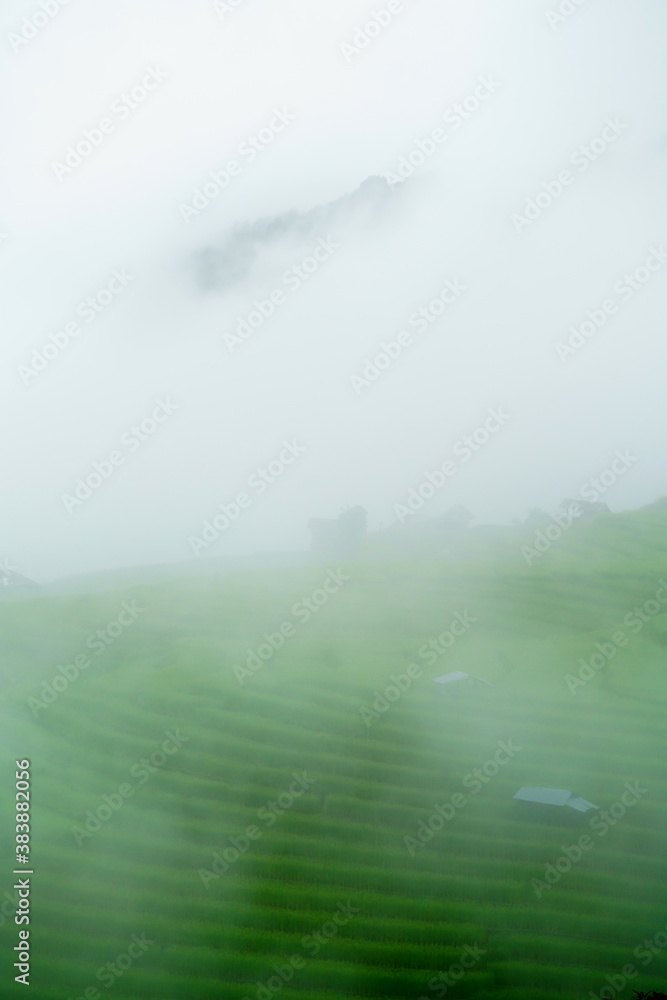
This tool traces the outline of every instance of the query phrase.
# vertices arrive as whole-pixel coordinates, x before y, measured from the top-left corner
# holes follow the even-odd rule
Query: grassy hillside
[[[660,511],[604,518],[574,527],[529,567],[520,553],[534,529],[478,529],[414,557],[343,565],[258,567],[77,594],[51,594],[0,603],[2,667],[2,900],[13,898],[15,760],[31,760],[31,997],[35,1000],[112,997],[116,1000],[233,1000],[458,997],[478,1000],[579,999],[627,979],[620,997],[667,985],[667,779],[665,775],[667,608],[655,596],[667,574],[667,517]],[[569,789],[600,807],[579,818],[569,809],[544,822],[511,799],[522,784]],[[21,995],[11,967],[19,932],[8,904],[0,928],[3,996]],[[458,697],[442,694],[432,678],[458,669],[492,681],[493,688],[466,682]],[[576,684],[581,665],[601,650],[614,651],[607,664]]]

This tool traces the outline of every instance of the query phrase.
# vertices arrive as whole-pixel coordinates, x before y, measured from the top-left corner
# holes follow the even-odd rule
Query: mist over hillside
[[[42,1000],[468,1000],[658,1000],[667,984],[665,707],[667,703],[667,484],[664,463],[667,265],[665,63],[667,7],[659,0],[341,0],[332,5],[296,0],[5,1],[0,13],[3,156],[0,163],[2,485],[0,503],[0,998]]]
[[[126,975],[112,985],[123,1000],[159,995],[262,999],[283,990],[288,997],[433,998],[454,983],[472,1000],[574,1000],[629,985],[656,991],[665,983],[664,834],[667,793],[663,765],[667,594],[665,509],[598,516],[571,526],[557,539],[535,515],[519,526],[488,528],[436,522],[364,536],[355,558],[205,560],[186,566],[99,574],[0,601],[1,707],[5,783],[11,785],[14,761],[30,760],[35,828],[30,844],[40,862],[39,905],[30,916],[31,986],[39,1000],[81,995],[126,963]],[[2,954],[17,934],[9,918],[19,897],[7,878],[0,911]],[[536,795],[583,803],[584,811],[530,801]],[[518,546],[535,546],[540,556],[524,560]],[[1,855],[9,870],[11,837],[5,837]]]
[[[378,21],[356,0],[305,15],[298,0],[274,9],[261,0],[220,7],[198,1],[187,16],[175,0],[116,5],[118,24],[106,35],[93,8],[62,5],[43,25],[15,0],[3,12],[8,43],[3,73],[16,98],[4,119],[10,157],[0,166],[7,192],[0,228],[6,328],[2,402],[13,430],[4,447],[5,486],[0,501],[2,551],[27,577],[47,580],[79,572],[186,561],[193,556],[190,540],[291,443],[303,450],[201,558],[308,549],[308,521],[359,503],[368,510],[371,531],[398,520],[395,509],[450,460],[457,470],[428,502],[427,516],[440,517],[458,503],[474,511],[479,523],[508,525],[533,505],[552,512],[628,453],[634,460],[599,499],[615,511],[640,508],[664,493],[662,412],[664,345],[657,323],[665,293],[664,211],[663,8],[655,0],[580,4],[568,15],[545,3],[422,0]],[[466,459],[466,436],[482,442],[491,413],[506,413],[501,426]]]
[[[387,210],[386,204],[391,195],[391,189],[382,177],[369,177],[353,192],[338,199],[331,204],[316,207],[304,212],[292,211],[280,216],[250,222],[237,228],[219,248],[210,247],[197,254],[197,269],[199,281],[205,289],[225,289],[239,283],[251,269],[260,248],[274,244],[288,236],[305,237],[327,233],[338,222],[353,218],[365,209],[370,208],[378,212]]]

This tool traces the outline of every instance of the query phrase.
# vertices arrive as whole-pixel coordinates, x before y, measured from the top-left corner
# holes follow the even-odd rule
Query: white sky
[[[1,387],[4,422],[1,555],[38,580],[94,569],[192,558],[188,538],[246,485],[252,470],[279,455],[283,440],[295,439],[308,449],[208,551],[209,556],[307,547],[307,518],[336,516],[343,505],[364,504],[372,527],[393,522],[397,505],[499,404],[512,419],[423,510],[431,516],[464,502],[482,522],[508,522],[534,504],[551,509],[612,463],[616,449],[631,449],[638,461],[603,497],[615,511],[640,506],[664,494],[664,309],[667,297],[667,262],[625,303],[613,286],[665,240],[665,11],[656,0],[588,0],[554,29],[545,18],[556,0],[407,0],[389,26],[348,62],[339,48],[384,4],[341,0],[336,5],[245,0],[222,19],[208,0],[70,1],[15,52],[10,40],[41,10],[38,2],[6,0],[0,19],[3,85],[0,232],[0,278],[3,307]],[[444,125],[448,139],[381,208],[337,214],[328,231],[286,237],[261,251],[250,273],[229,290],[204,292],[196,281],[195,254],[228,241],[234,226],[338,200],[371,176],[386,174],[489,75],[501,85],[459,129]],[[357,396],[349,379],[452,278],[467,284],[466,293],[374,383]],[[222,336],[282,283],[281,276],[330,234],[341,247],[239,350],[230,355]],[[71,514],[61,498],[117,447],[126,429],[149,415],[159,395],[178,402],[178,410]],[[114,268],[134,275],[132,283],[68,346],[25,385],[18,368],[77,316],[77,304],[106,285]],[[209,174],[237,157],[242,173],[190,224],[178,212]],[[554,345],[612,295],[619,311],[565,363]],[[510,218],[566,167],[575,182],[519,235]],[[106,116],[115,130],[67,176],[58,181],[52,165]],[[276,107],[297,117],[252,163],[239,156],[239,145],[269,123]],[[609,117],[628,126],[584,173],[569,161],[575,150],[600,135]],[[111,105],[139,82],[151,66],[169,77],[123,120]]]

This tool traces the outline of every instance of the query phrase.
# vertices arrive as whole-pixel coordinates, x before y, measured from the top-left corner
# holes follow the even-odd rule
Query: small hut
[[[317,556],[338,558],[351,557],[357,555],[363,539],[367,530],[367,515],[365,509],[359,505],[341,513],[337,519],[310,519],[307,526],[311,532],[311,551]]]
[[[585,521],[593,520],[596,516],[602,513],[611,513],[610,509],[607,504],[600,502],[593,502],[580,499],[569,499],[565,498],[560,505],[560,509],[566,511],[573,508],[575,511],[574,516],[580,520]]]
[[[512,798],[521,803],[520,809],[525,817],[546,821],[563,818],[578,821],[581,815],[592,809],[598,809],[598,806],[566,790],[537,787],[521,787]]]
[[[4,560],[0,565],[0,595],[5,594],[13,594],[28,593],[38,589],[38,585],[28,578],[19,573],[12,567],[8,565],[8,561]]]
[[[461,671],[456,671],[434,678],[433,681],[441,686],[440,690],[442,694],[450,694],[455,697],[460,697],[461,691],[461,682],[469,679],[475,682],[490,686],[494,686],[491,682],[477,677]]]

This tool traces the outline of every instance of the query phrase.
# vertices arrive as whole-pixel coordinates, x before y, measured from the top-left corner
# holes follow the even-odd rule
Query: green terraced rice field
[[[296,621],[291,607],[320,585],[329,566],[230,572],[76,596],[46,595],[0,604],[4,683],[2,717],[2,900],[12,896],[14,759],[30,758],[32,775],[31,1000],[108,997],[118,1000],[337,1000],[341,998],[474,998],[478,1000],[578,1000],[599,992],[631,962],[639,972],[619,996],[667,985],[667,950],[640,951],[667,927],[667,779],[665,774],[667,617],[662,609],[634,633],[622,620],[654,596],[666,571],[664,518],[631,536],[597,526],[578,553],[569,545],[529,571],[510,556],[453,567],[438,559],[345,565],[346,583],[307,621]],[[546,823],[518,809],[511,797],[522,784],[569,789],[605,810],[620,802],[628,782],[643,791],[613,824],[560,813]],[[143,611],[100,656],[49,705],[34,712],[27,702],[86,646],[86,638],[116,617],[122,602],[134,600]],[[572,693],[563,679],[621,627],[629,638],[606,668]],[[259,671],[239,683],[232,668],[288,620],[296,631]],[[367,724],[361,713],[412,662],[421,669],[406,691]],[[476,619],[446,652],[429,662],[419,649],[448,628],[457,612]],[[5,906],[0,936],[4,996],[23,995],[12,981],[13,908]],[[460,697],[442,696],[431,678],[455,670],[470,671],[495,685],[465,687]],[[591,848],[547,886],[544,873],[585,833]],[[423,845],[416,834],[453,795],[458,806]],[[105,795],[120,806],[86,832],[85,817],[103,804]],[[515,749],[480,782],[470,776],[493,760],[500,743]],[[433,980],[459,962],[463,954],[470,967],[458,981]],[[145,943],[125,970],[115,965],[134,937]],[[171,732],[170,755],[158,751]]]

